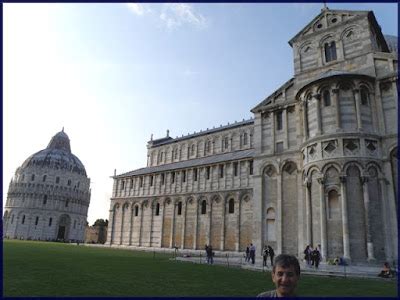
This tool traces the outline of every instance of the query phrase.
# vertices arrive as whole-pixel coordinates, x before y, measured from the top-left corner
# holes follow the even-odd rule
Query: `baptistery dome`
[[[14,177],[10,183],[3,221],[4,236],[8,238],[48,240],[66,240],[83,241],[88,208],[90,200],[90,180],[87,176],[85,168],[81,161],[71,152],[70,139],[63,130],[54,135],[46,148],[28,157],[16,171]]]

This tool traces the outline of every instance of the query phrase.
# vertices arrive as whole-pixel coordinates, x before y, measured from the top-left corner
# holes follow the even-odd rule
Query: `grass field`
[[[3,296],[135,296],[233,296],[252,297],[266,290],[273,289],[269,273],[264,273],[225,267],[194,264],[173,261],[170,254],[157,254],[115,249],[87,247],[80,245],[26,241],[4,240],[3,245]],[[370,279],[331,278],[308,276],[301,276],[297,294],[304,296],[388,296],[395,297],[397,293],[396,282]]]

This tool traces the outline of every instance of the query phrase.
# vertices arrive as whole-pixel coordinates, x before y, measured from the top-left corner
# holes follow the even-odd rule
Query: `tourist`
[[[213,264],[213,250],[211,245],[209,245],[206,250],[207,256],[207,263],[209,264]]]
[[[249,262],[250,260],[250,248],[248,244],[246,248],[246,253],[245,262]]]
[[[250,256],[253,266],[255,263],[255,257],[256,249],[255,245],[251,244],[250,245]]]
[[[307,245],[304,251],[304,256],[305,254],[304,258],[307,264],[307,266],[310,266],[311,262],[311,255],[312,251],[310,245]]]
[[[269,244],[268,247],[268,255],[270,256],[271,266],[275,265],[274,264],[274,262],[273,264],[275,254],[273,249]]]
[[[311,255],[313,262],[314,265],[317,270],[321,259],[321,255],[319,249],[318,251],[318,247],[317,247],[312,251]]]
[[[300,266],[297,258],[291,255],[284,254],[280,254],[275,259],[271,275],[272,275],[272,280],[276,287],[275,290],[265,292],[258,295],[257,298],[292,297],[296,297],[295,291],[297,286],[298,281],[300,277]]]
[[[263,253],[263,266],[267,266],[267,264],[268,250],[267,246],[264,246]]]
[[[380,277],[385,278],[389,278],[394,277],[394,272],[392,271],[388,262],[385,262],[382,270],[378,275]]]

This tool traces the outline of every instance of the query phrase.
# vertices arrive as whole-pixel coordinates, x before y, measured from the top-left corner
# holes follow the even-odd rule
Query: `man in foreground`
[[[297,286],[298,281],[300,277],[300,266],[297,258],[291,255],[283,254],[279,254],[275,259],[271,275],[272,275],[272,280],[276,286],[276,290],[269,291],[262,293],[257,296],[258,298],[271,297],[296,297],[295,290]]]

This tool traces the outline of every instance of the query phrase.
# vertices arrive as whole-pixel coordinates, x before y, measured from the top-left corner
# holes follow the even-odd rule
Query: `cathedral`
[[[46,148],[28,157],[22,165],[16,170],[14,178],[10,182],[3,220],[3,237],[12,239],[77,241],[84,242],[87,215],[90,199],[90,180],[87,176],[85,168],[81,161],[71,152],[70,141],[63,129],[53,137]]]
[[[168,132],[164,138],[150,140],[147,145],[147,167],[120,174],[114,174],[107,241],[107,245],[116,246],[150,248],[173,248],[203,250],[205,244],[211,244],[215,251],[242,252],[250,242],[256,245],[258,254],[265,245],[271,245],[277,254],[286,253],[302,258],[305,245],[320,245],[322,257],[326,260],[339,256],[352,263],[367,263],[397,260],[398,231],[397,140],[397,67],[397,39],[384,35],[372,11],[332,10],[325,8],[288,42],[293,50],[294,76],[251,110],[254,116],[250,119],[172,139]]]

